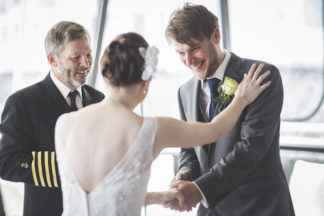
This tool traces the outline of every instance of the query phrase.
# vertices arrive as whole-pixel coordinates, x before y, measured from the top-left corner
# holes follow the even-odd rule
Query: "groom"
[[[288,216],[295,215],[288,187],[281,163],[279,152],[279,140],[280,116],[283,100],[283,89],[279,70],[273,65],[264,63],[262,73],[270,69],[271,85],[261,94],[257,100],[246,108],[237,123],[231,131],[215,143],[206,144],[205,146],[188,149],[181,149],[179,161],[179,169],[175,179],[171,182],[171,187],[177,188],[186,198],[185,203],[189,208],[182,208],[174,201],[164,205],[177,210],[188,210],[201,201],[197,215],[206,216],[237,216],[241,215],[258,216]],[[184,64],[191,69],[195,76],[180,87],[178,94],[179,106],[182,119],[189,122],[199,121],[204,122],[209,121],[231,102],[222,100],[222,84],[227,76],[238,83],[243,79],[244,73],[247,73],[253,63],[262,64],[259,61],[241,58],[226,50],[221,49],[220,44],[221,39],[217,17],[206,8],[200,5],[185,4],[184,7],[174,12],[166,30],[166,37],[174,46]],[[221,98],[216,104],[212,99],[217,97]]]

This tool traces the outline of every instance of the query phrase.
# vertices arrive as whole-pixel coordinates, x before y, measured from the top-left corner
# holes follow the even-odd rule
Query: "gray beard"
[[[66,80],[68,84],[76,88],[80,87],[82,84],[79,82],[73,79],[75,78],[71,77],[71,71],[69,70],[64,69],[63,73],[63,77],[65,81]]]

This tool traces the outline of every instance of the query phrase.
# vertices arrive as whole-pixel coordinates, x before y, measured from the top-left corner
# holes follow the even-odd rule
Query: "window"
[[[323,1],[319,0],[257,0],[235,1],[229,0],[229,19],[230,32],[231,50],[240,56],[248,58],[259,59],[273,64],[279,68],[282,77],[284,89],[284,102],[282,112],[282,118],[281,143],[285,145],[302,145],[308,147],[323,147],[324,139],[324,130],[322,130],[324,121],[324,110],[322,104],[324,79],[323,75],[324,71],[323,64]]]

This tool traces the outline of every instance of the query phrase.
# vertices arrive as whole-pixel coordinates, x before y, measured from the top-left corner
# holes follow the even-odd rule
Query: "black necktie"
[[[73,90],[75,91],[71,91],[68,95],[68,98],[69,96],[71,102],[70,107],[70,111],[77,111],[78,109],[76,105],[76,96],[79,94],[77,90]]]
[[[207,82],[210,92],[210,98],[209,115],[209,121],[210,121],[214,118],[216,106],[213,100],[217,95],[217,88],[219,80],[220,79],[214,78],[210,78],[212,79],[206,79],[205,82]]]

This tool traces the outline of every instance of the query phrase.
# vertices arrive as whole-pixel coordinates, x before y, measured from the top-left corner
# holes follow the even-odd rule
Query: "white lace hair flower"
[[[142,74],[141,79],[143,80],[147,80],[152,77],[152,76],[156,70],[156,69],[158,62],[158,55],[159,51],[157,47],[153,46],[149,46],[149,47],[145,49],[146,48],[141,47],[140,46],[139,51],[142,57],[144,58],[145,62],[145,68]]]

